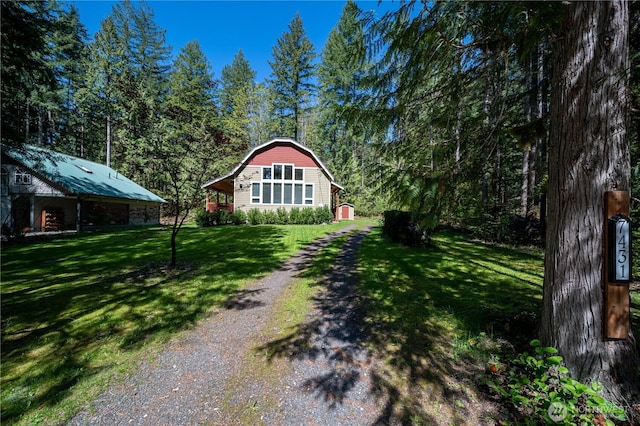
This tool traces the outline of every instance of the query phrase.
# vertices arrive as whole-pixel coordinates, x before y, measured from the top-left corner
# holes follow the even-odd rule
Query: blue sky
[[[272,49],[280,36],[288,30],[288,25],[298,11],[302,19],[304,29],[314,45],[317,54],[320,54],[330,31],[338,21],[344,5],[344,1],[273,1],[269,0],[257,1],[232,0],[220,1],[151,1],[147,1],[154,11],[156,23],[166,31],[166,42],[172,47],[174,57],[186,43],[194,39],[198,40],[214,72],[214,77],[219,78],[223,66],[231,64],[235,55],[241,49],[252,67],[257,73],[256,82],[262,82],[267,78],[271,71],[268,61],[272,59]],[[90,39],[99,30],[101,21],[111,13],[112,7],[116,2],[107,1],[72,0],[79,12],[81,21],[87,29]],[[376,1],[357,1],[358,6],[364,10],[375,10],[376,15],[380,16],[387,10],[397,7],[397,3],[393,3],[388,0],[380,4]]]

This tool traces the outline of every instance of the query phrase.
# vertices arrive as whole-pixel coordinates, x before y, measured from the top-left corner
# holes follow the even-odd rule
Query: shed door
[[[344,219],[350,219],[349,212],[349,206],[345,205],[342,206],[341,218]]]

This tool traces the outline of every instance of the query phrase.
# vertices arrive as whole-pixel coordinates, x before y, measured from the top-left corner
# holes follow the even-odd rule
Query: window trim
[[[29,173],[19,168],[16,168],[14,174],[14,183],[18,185],[31,185],[32,183],[32,175]]]
[[[306,167],[297,167],[292,163],[272,163],[271,166],[260,166],[260,171],[258,180],[251,182],[250,205],[291,206],[311,206],[314,204],[315,188],[314,184],[305,181],[306,171]],[[301,188],[301,195],[296,201],[296,188]],[[291,179],[286,178],[288,168],[290,168],[291,174]],[[308,188],[311,188],[311,197],[308,197]],[[263,198],[269,194],[269,200]],[[265,185],[269,185],[268,193]],[[302,179],[296,179],[299,175]],[[287,197],[287,191],[291,192]]]

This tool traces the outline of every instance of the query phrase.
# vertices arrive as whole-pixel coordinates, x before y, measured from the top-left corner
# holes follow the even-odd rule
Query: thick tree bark
[[[624,0],[606,2],[575,2],[567,6],[564,23],[553,48],[553,71],[549,157],[548,219],[541,338],[544,344],[555,347],[559,350],[574,378],[587,382],[595,380],[604,385],[606,396],[628,407],[630,400],[639,396],[638,356],[632,332],[626,340],[606,341],[603,334],[603,274],[604,192],[610,190],[629,190],[630,164],[629,142],[626,131],[628,123],[628,6]]]

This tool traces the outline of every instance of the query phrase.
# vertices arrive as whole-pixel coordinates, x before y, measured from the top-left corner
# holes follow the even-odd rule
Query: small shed
[[[339,205],[338,212],[338,220],[354,220],[355,216],[355,209],[353,205],[348,203],[342,203]]]

